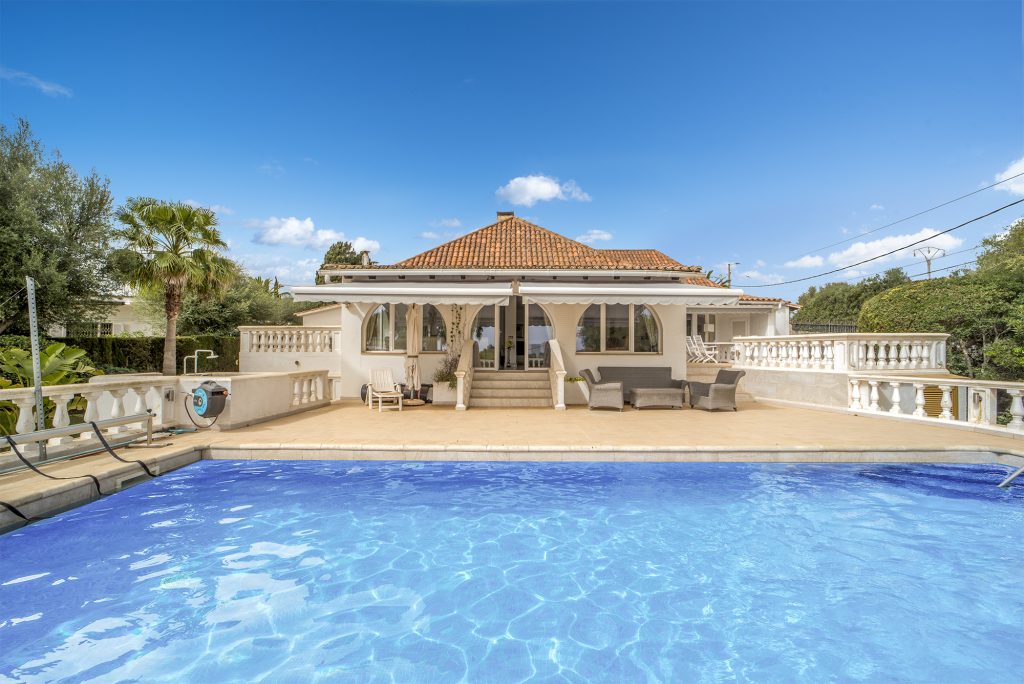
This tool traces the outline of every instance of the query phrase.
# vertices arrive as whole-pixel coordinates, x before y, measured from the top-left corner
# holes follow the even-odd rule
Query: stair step
[[[545,371],[504,371],[482,370],[474,370],[474,379],[481,379],[494,380],[498,379],[513,380],[544,380],[548,378],[548,373]]]
[[[546,380],[527,380],[510,382],[505,380],[498,380],[474,378],[471,389],[475,392],[478,389],[496,389],[509,388],[540,389],[549,390],[551,384]]]
[[[469,408],[550,408],[551,404],[550,398],[545,399],[535,398],[499,398],[485,397],[479,398],[474,396],[470,399]]]
[[[471,401],[480,398],[529,398],[550,399],[550,390],[546,388],[542,389],[522,388],[479,388],[473,386],[471,392]]]

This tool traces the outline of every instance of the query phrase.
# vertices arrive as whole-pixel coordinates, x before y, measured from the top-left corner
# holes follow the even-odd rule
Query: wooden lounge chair
[[[397,407],[400,412],[403,408],[403,394],[399,385],[395,382],[390,368],[370,369],[370,381],[367,388],[368,407],[372,409],[375,397],[378,403],[378,412],[382,412],[384,407],[384,401],[397,402]]]
[[[687,339],[687,348],[690,356],[690,360],[699,363],[718,363],[718,346],[712,343],[707,343],[698,335],[690,335]]]

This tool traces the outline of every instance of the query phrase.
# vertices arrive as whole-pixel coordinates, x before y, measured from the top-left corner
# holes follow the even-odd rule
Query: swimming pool
[[[267,461],[204,461],[0,538],[0,681],[522,681],[928,681],[1004,681],[1019,668],[1024,616],[1024,487],[995,488],[1007,469],[994,466],[580,463],[462,463]]]

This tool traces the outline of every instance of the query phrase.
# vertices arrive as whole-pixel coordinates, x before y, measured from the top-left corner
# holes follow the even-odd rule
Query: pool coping
[[[1024,466],[1024,451],[1000,452],[983,448],[951,445],[943,450],[902,447],[831,449],[813,446],[744,448],[687,446],[657,447],[455,444],[446,445],[288,444],[266,443],[220,445],[213,443],[174,447],[169,444],[155,452],[142,453],[138,450],[120,450],[122,458],[142,460],[159,475],[204,460],[343,460],[493,462],[662,462],[689,463],[709,462],[794,463],[885,463],[998,464],[1014,467]],[[74,479],[51,480],[24,471],[18,474],[20,483],[6,483],[0,476],[0,500],[13,506],[30,518],[43,519],[98,499],[92,480],[84,476],[87,471],[98,479],[104,494],[111,494],[148,479],[137,464],[118,461],[103,452],[55,464],[46,470]],[[0,508],[0,534],[21,527],[26,523],[13,513]]]

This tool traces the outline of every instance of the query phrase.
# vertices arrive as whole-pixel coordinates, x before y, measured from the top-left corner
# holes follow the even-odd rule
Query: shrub
[[[160,372],[162,368],[164,337],[94,337],[90,338],[68,338],[69,343],[86,349],[90,359],[101,367],[115,367],[125,372]],[[210,361],[205,360],[200,364],[204,371],[224,372],[237,371],[240,345],[239,337],[229,336],[198,335],[177,338],[177,357],[180,363],[185,356],[190,355],[197,349],[209,349],[214,351],[219,357]]]

